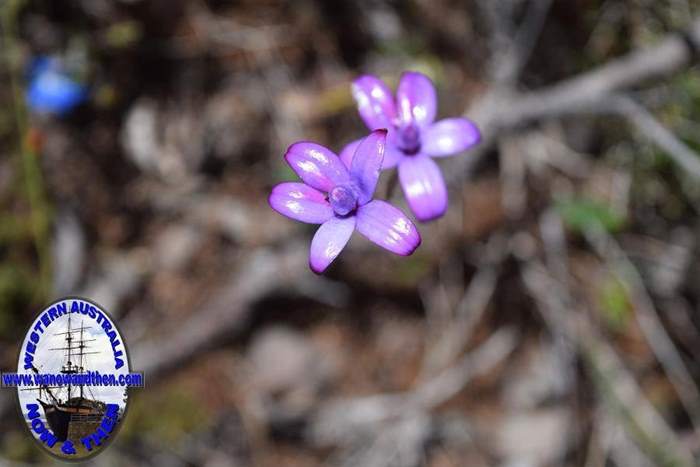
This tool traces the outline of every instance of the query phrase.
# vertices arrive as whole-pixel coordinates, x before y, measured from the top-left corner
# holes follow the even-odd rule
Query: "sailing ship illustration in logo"
[[[37,388],[25,389],[39,391],[39,396],[37,400],[42,406],[48,425],[59,442],[69,439],[76,441],[94,431],[101,423],[106,410],[106,404],[96,399],[90,387],[83,384],[76,386],[70,384],[63,386],[54,386],[42,385]],[[64,375],[77,375],[86,373],[86,355],[102,353],[99,351],[91,351],[88,342],[93,342],[97,339],[86,339],[84,331],[92,327],[84,325],[84,319],[78,329],[73,329],[71,323],[71,315],[68,315],[67,331],[53,334],[64,336],[64,347],[50,348],[51,351],[61,351],[64,355],[64,362],[61,367],[60,373]],[[39,374],[39,370],[34,369],[35,374]]]

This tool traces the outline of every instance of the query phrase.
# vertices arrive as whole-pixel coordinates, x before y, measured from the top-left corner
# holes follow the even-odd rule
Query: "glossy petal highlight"
[[[321,224],[333,217],[333,211],[323,193],[302,183],[287,182],[276,185],[273,189],[268,199],[270,206],[275,210],[281,214],[292,219],[307,223],[316,224]]]
[[[333,187],[342,183],[347,183],[350,179],[348,171],[336,154],[323,146],[310,142],[298,142],[290,146],[285,154],[285,158],[289,165],[306,184],[324,192],[329,192]]]
[[[441,217],[447,209],[448,197],[446,186],[438,165],[427,155],[420,154],[415,156],[402,158],[398,168],[399,180],[408,203],[417,219],[424,222]]]
[[[348,242],[355,228],[356,220],[354,216],[345,218],[333,217],[320,226],[313,238],[311,243],[309,259],[310,268],[316,273],[322,273],[339,254]]]
[[[357,212],[357,230],[363,235],[376,244],[394,253],[405,256],[409,255],[421,244],[421,237],[416,227],[405,214],[395,207],[381,200],[374,200],[359,208]]]
[[[380,79],[371,75],[363,75],[356,79],[352,85],[352,93],[353,97],[357,103],[359,112],[361,117],[369,129],[372,130],[390,127],[396,115],[396,108],[393,95],[388,86]]]
[[[435,157],[439,157],[450,156],[465,150],[477,144],[481,140],[481,135],[475,124],[469,120],[464,118],[447,118],[439,121],[431,125],[422,132],[422,152]]]
[[[437,110],[437,97],[435,88],[431,80],[426,76],[417,72],[405,72],[401,77],[396,94],[397,109],[402,126],[415,124],[419,127],[425,127],[429,125],[434,121]]]
[[[387,130],[382,129],[374,131],[360,142],[357,148],[350,167],[350,174],[355,186],[359,187],[358,200],[360,206],[371,200],[375,190],[382,167],[386,143]]]

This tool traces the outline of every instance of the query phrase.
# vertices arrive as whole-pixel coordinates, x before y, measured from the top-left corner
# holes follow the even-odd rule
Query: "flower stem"
[[[2,24],[5,59],[13,95],[13,106],[16,122],[18,141],[18,167],[22,175],[26,191],[26,195],[30,210],[30,224],[39,267],[39,279],[35,287],[34,298],[37,302],[41,301],[50,293],[51,273],[51,264],[49,242],[50,208],[45,193],[42,173],[37,153],[29,144],[27,138],[27,113],[25,107],[18,63],[18,53],[16,25],[19,13],[26,0],[8,0],[0,11],[0,17]]]

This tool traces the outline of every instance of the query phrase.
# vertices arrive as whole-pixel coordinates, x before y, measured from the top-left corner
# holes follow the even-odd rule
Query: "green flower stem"
[[[39,279],[35,289],[35,300],[41,301],[49,295],[52,273],[49,243],[50,209],[45,193],[42,173],[37,153],[29,145],[27,139],[27,114],[23,98],[24,94],[19,75],[20,71],[17,62],[17,36],[16,25],[19,13],[26,0],[8,0],[0,12],[2,24],[5,59],[13,94],[13,105],[17,128],[19,157],[18,162],[23,178],[30,210],[30,221],[34,244],[38,260],[39,274]]]

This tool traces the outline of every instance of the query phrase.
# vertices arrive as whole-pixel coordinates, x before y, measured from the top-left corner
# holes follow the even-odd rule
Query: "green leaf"
[[[620,280],[611,275],[601,286],[599,292],[600,293],[599,300],[603,317],[608,327],[615,331],[621,331],[629,320],[631,311],[631,306],[626,287]]]
[[[568,228],[579,233],[592,229],[601,228],[609,232],[614,232],[618,231],[623,227],[625,220],[623,216],[617,213],[609,206],[603,203],[597,201],[584,199],[574,199],[557,202],[555,206],[557,211]]]
[[[105,39],[109,46],[116,48],[125,48],[132,45],[141,39],[142,35],[142,28],[140,24],[134,21],[129,20],[112,24],[105,32]]]

